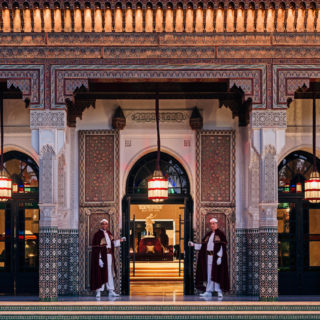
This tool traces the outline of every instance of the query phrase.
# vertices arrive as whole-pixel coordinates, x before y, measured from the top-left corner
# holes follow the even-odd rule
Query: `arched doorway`
[[[129,240],[124,248],[125,252],[123,256],[122,290],[123,294],[152,294],[157,295],[172,294],[193,294],[193,284],[192,257],[187,245],[188,240],[192,239],[192,222],[193,204],[190,194],[190,185],[188,176],[183,166],[174,158],[168,154],[161,153],[160,167],[163,173],[169,177],[169,199],[161,203],[156,204],[147,199],[147,181],[152,176],[156,163],[156,152],[151,152],[138,160],[132,168],[127,178],[126,195],[123,200],[123,232]],[[152,235],[146,228],[148,221],[152,223]]]
[[[23,295],[27,294],[38,295],[38,278],[39,258],[38,254],[39,232],[38,184],[38,167],[34,160],[25,154],[15,151],[11,151],[4,154],[4,164],[7,174],[12,178],[13,184],[13,188],[12,199],[6,202],[0,202],[0,295]]]
[[[320,204],[312,204],[304,200],[304,181],[308,179],[313,168],[312,155],[303,151],[296,151],[288,155],[280,164],[278,168],[279,178],[279,204],[277,214],[278,221],[279,267],[279,294],[286,295],[307,295],[320,294]],[[318,172],[320,169],[320,162],[317,158],[317,162]]]

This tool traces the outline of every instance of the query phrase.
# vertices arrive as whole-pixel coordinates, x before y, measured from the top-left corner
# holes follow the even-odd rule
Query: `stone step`
[[[130,281],[153,281],[151,280],[160,281],[182,281],[184,278],[180,276],[180,277],[173,276],[169,277],[161,276],[156,277],[154,276],[144,276],[136,277],[130,276]]]
[[[243,319],[255,320],[266,319],[286,320],[301,319],[320,319],[320,302],[271,302],[243,301],[162,301],[150,301],[146,300],[128,301],[112,301],[107,298],[101,298],[107,300],[96,301],[91,297],[92,301],[61,301],[48,303],[40,302],[0,302],[0,319],[13,319],[22,320],[31,319],[40,320],[63,319],[78,320],[86,319],[90,320],[103,319],[113,320],[120,319],[127,320],[131,319],[170,320],[187,320],[214,319],[229,320],[234,319],[238,320]]]

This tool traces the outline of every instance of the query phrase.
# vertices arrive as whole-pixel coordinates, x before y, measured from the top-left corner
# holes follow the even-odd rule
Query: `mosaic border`
[[[0,306],[0,312],[19,311],[23,312],[34,311],[62,311],[87,312],[91,311],[96,312],[116,311],[120,312],[141,311],[170,311],[168,312],[177,311],[206,311],[210,312],[215,311],[224,311],[237,312],[241,311],[252,312],[264,311],[279,312],[289,311],[296,312],[310,311],[319,312],[320,310],[320,304],[316,305],[279,305],[275,304],[269,305],[256,305],[247,303],[246,305],[226,305],[210,304],[210,302],[216,302],[211,300],[208,304],[198,305],[144,305],[116,305],[112,304],[106,305],[48,305],[12,306],[8,305],[4,306]],[[106,303],[110,303],[112,301],[105,301]],[[252,301],[256,303],[258,302]]]
[[[96,320],[104,319],[113,320],[132,320],[137,319],[148,320],[152,319],[157,320],[203,320],[210,320],[214,319],[221,320],[241,320],[239,319],[262,320],[304,320],[308,319],[313,320],[320,319],[320,315],[308,314],[235,314],[229,313],[227,314],[212,314],[208,315],[198,314],[194,314],[182,315],[178,314],[156,315],[154,314],[150,315],[140,314],[122,315],[118,314],[110,315],[90,315],[86,314],[70,315],[45,315],[47,314],[39,315],[15,315],[5,314],[1,315],[2,319],[13,320],[27,320],[31,319],[36,320],[47,320],[51,319],[56,320],[81,320],[79,319]]]

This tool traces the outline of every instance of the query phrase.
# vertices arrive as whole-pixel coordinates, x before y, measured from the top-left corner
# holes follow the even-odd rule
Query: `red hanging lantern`
[[[160,143],[159,120],[159,107],[158,92],[156,95],[156,102],[155,106],[156,110],[156,114],[157,136],[157,152],[156,169],[153,174],[152,178],[148,180],[148,199],[152,200],[154,202],[161,202],[168,198],[168,179],[163,177],[162,173],[160,169]]]
[[[11,199],[12,195],[12,180],[6,176],[2,173],[0,176],[0,201],[2,202]]]
[[[148,199],[153,201],[156,202],[161,202],[168,198],[168,179],[163,177],[161,171],[155,170],[155,171],[152,178],[148,180]]]
[[[305,200],[306,200],[312,203],[320,203],[320,177],[319,172],[315,171],[311,173],[310,177],[305,183]]]

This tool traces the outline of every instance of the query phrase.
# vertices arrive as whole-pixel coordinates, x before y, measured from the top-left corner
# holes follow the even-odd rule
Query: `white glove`
[[[101,258],[99,260],[99,267],[102,268],[103,268],[104,264]]]
[[[120,238],[121,243],[122,242],[125,242],[126,241],[126,237],[124,237]]]
[[[217,265],[220,265],[222,261],[220,256],[217,260]]]
[[[190,247],[194,247],[194,243],[192,241],[188,241],[188,246]]]

